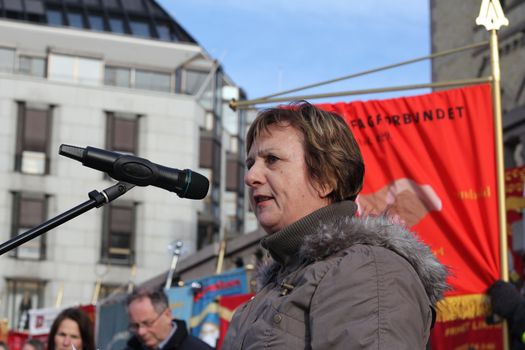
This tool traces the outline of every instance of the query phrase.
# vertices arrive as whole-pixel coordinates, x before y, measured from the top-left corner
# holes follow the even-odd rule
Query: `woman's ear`
[[[327,198],[333,191],[333,190],[332,186],[326,183],[324,184],[317,184],[315,187],[318,194],[320,198]]]

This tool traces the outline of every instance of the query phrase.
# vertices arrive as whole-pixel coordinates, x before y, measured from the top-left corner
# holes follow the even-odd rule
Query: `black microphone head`
[[[187,177],[187,189],[183,192],[178,195],[182,198],[195,199],[199,200],[205,198],[208,192],[209,188],[209,180],[204,176],[198,173],[192,171],[188,169],[185,170]]]
[[[59,155],[65,156],[72,159],[82,162],[83,160],[85,149],[80,147],[70,145],[62,144],[59,148]]]

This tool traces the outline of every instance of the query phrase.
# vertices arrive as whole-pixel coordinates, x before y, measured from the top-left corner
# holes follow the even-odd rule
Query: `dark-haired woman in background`
[[[55,319],[52,325],[48,339],[48,346],[47,350],[95,350],[93,327],[91,320],[85,312],[78,308],[67,308],[62,311]]]

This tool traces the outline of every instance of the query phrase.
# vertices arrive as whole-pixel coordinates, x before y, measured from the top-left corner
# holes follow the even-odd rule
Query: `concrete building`
[[[4,0],[0,4],[0,228],[0,241],[4,242],[88,200],[88,192],[107,188],[116,182],[104,174],[58,154],[59,145],[89,146],[134,154],[165,166],[181,169],[188,168],[206,175],[212,183],[207,197],[201,201],[178,198],[177,194],[153,187],[136,187],[110,204],[90,211],[1,256],[0,261],[0,317],[8,317],[11,328],[24,327],[26,309],[91,302],[97,281],[101,283],[101,298],[120,286],[149,279],[168,269],[171,258],[168,245],[178,239],[184,243],[183,255],[190,255],[224,237],[235,237],[254,227],[244,228],[245,209],[243,175],[244,115],[231,112],[226,105],[230,98],[242,98],[243,93],[222,70],[220,63],[208,55],[204,49],[153,0]]]
[[[504,27],[498,32],[500,55],[503,118],[505,153],[505,164],[506,168],[524,165],[525,153],[525,64],[525,0],[500,0],[504,12],[509,21],[509,26]],[[438,52],[488,40],[489,34],[484,27],[476,25],[475,20],[480,12],[482,0],[466,0],[462,1],[446,0],[430,0],[432,53]],[[466,78],[491,76],[490,55],[489,46],[488,46],[432,60],[432,78],[434,82]]]

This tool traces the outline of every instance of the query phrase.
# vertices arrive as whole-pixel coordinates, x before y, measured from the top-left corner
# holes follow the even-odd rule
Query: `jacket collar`
[[[262,239],[261,244],[264,248],[268,250],[274,260],[282,265],[288,265],[299,256],[300,249],[304,243],[305,237],[314,234],[320,226],[332,222],[339,220],[343,217],[353,218],[357,208],[355,203],[351,201],[343,201],[337,202],[322,208],[304,217],[292,224],[281,230]]]
[[[449,273],[448,269],[439,262],[428,246],[421,241],[415,234],[385,215],[354,217],[356,205],[352,202],[346,201],[328,206],[313,213],[282,230],[263,239],[261,245],[268,250],[273,259],[257,273],[259,288],[276,279],[280,270],[295,261],[307,261],[311,262],[323,259],[355,245],[359,244],[376,246],[391,250],[405,259],[411,264],[418,275],[433,306],[442,298],[445,291],[449,289],[446,279]]]

